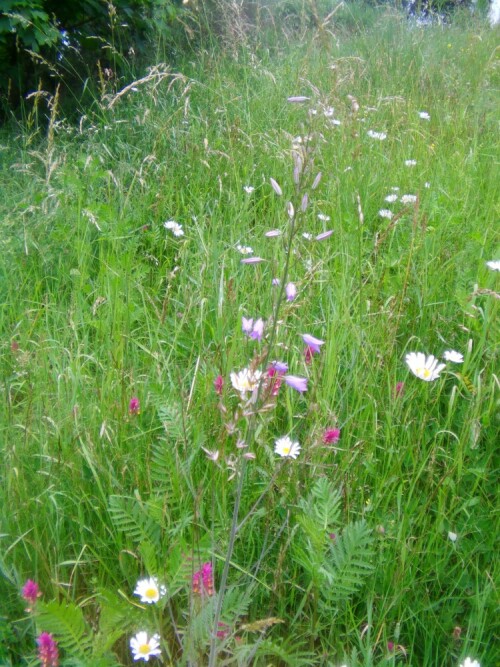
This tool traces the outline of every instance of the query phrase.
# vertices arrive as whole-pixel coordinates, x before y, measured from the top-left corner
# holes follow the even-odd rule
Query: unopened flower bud
[[[318,186],[321,180],[322,176],[322,172],[318,172],[318,173],[315,178],[311,187],[312,190],[315,190]]]
[[[281,188],[274,178],[270,178],[270,183],[275,193],[279,196],[280,196],[283,194]]]

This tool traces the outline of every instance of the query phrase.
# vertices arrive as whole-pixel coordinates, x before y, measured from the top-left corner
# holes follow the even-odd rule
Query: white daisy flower
[[[455,542],[457,541],[458,537],[459,536],[455,533],[451,531],[448,532],[448,537],[450,541]]]
[[[307,232],[303,232],[302,235],[303,238],[307,240],[311,240],[312,238],[312,234]]]
[[[327,215],[322,213],[319,213],[317,216],[320,221],[326,221],[324,222],[330,221],[330,216]]]
[[[421,112],[418,112],[420,118],[424,120],[430,120],[430,116],[428,112],[424,111],[419,111]]]
[[[489,268],[494,271],[500,271],[500,260],[490,260],[492,261],[487,261],[486,264],[488,267]]]
[[[442,371],[445,367],[445,364],[438,364],[438,359],[431,355],[426,357],[424,353],[418,352],[419,353],[411,352],[406,355],[405,360],[412,373],[417,377],[425,381],[433,381],[437,379]]]
[[[159,647],[159,642],[160,638],[158,634],[153,635],[149,640],[148,637],[147,632],[141,631],[131,638],[130,643],[130,647],[133,655],[134,661],[141,660],[148,662],[150,657],[161,656],[161,651]]]
[[[150,604],[158,602],[160,598],[166,594],[166,590],[165,586],[159,586],[157,578],[152,577],[151,578],[139,580],[134,591],[134,595],[140,596],[141,602]]]
[[[287,457],[295,459],[297,458],[299,454],[301,449],[300,445],[297,441],[293,442],[289,436],[284,436],[275,440],[275,447],[274,452],[282,457]]]
[[[447,361],[449,361],[455,363],[463,363],[464,359],[463,354],[460,353],[454,350],[446,350],[443,355],[443,358]]]
[[[376,139],[382,141],[386,139],[387,138],[387,134],[383,132],[379,132],[371,130],[367,130],[367,135],[371,138]]]
[[[173,220],[169,220],[164,223],[164,227],[168,230],[172,231],[172,232],[175,237],[179,237],[184,236],[184,232],[181,225],[175,221]]]
[[[252,371],[246,368],[237,373],[233,371],[230,375],[230,379],[235,390],[239,392],[242,398],[246,397],[247,392],[252,392],[258,388],[262,373],[262,372],[258,370]]]
[[[410,167],[416,166],[417,162],[416,160],[412,159],[407,159],[409,160],[405,160],[405,166]]]
[[[401,197],[401,201],[403,204],[407,204],[414,203],[417,201],[417,197],[416,195],[406,194]]]
[[[481,667],[479,662],[468,657],[465,659],[463,663],[461,663],[459,667]]]
[[[244,186],[243,187],[244,191],[248,194],[250,194],[256,189],[252,186],[248,185]]]
[[[398,195],[396,194],[391,194],[385,197],[385,201],[389,203],[393,203],[398,200]]]
[[[390,220],[393,216],[393,212],[391,210],[387,209],[383,209],[379,210],[379,216]]]
[[[240,244],[239,243],[236,247],[236,249],[241,253],[239,254],[246,255],[253,254],[253,249],[249,246],[244,246]]]

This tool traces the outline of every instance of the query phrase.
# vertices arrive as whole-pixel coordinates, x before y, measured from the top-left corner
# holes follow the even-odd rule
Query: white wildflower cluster
[[[250,246],[246,246],[239,244],[237,244],[236,248],[240,254],[244,255],[248,255],[253,254],[253,250]]]
[[[159,634],[154,634],[149,638],[147,631],[141,631],[131,638],[129,643],[134,661],[142,660],[148,663],[150,658],[161,656],[160,642],[160,638]],[[134,591],[135,595],[139,596],[142,603],[153,604],[159,602],[160,599],[166,595],[166,587],[159,584],[157,578],[153,577],[139,580]]]
[[[440,361],[433,355],[426,356],[423,352],[411,352],[406,355],[405,360],[411,372],[417,377],[425,381],[430,382],[436,380],[447,364],[438,362]],[[459,364],[464,362],[464,358],[463,354],[455,350],[446,350],[443,354],[443,359],[449,362]]]
[[[387,138],[387,134],[383,132],[380,132],[372,130],[367,130],[367,134],[370,138],[375,139],[381,141],[385,140]]]
[[[184,232],[181,225],[175,221],[173,220],[169,220],[164,223],[165,230],[166,229],[172,232],[172,233],[175,237],[179,237],[184,236]]]

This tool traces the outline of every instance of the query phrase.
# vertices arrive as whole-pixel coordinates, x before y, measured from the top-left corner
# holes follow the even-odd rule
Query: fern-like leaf
[[[153,401],[155,404],[159,418],[162,423],[167,436],[169,440],[178,441],[182,440],[189,435],[189,423],[184,421],[181,407],[173,401],[169,403],[165,403],[165,396],[153,396]]]
[[[155,485],[155,490],[163,494],[170,494],[172,487],[171,478],[172,480],[172,470],[175,469],[175,460],[173,456],[171,448],[167,447],[164,442],[153,444],[150,473],[151,478]]]
[[[319,478],[315,483],[312,490],[313,508],[314,515],[319,522],[322,530],[326,531],[339,524],[341,512],[341,494],[327,478]]]
[[[320,574],[324,575],[326,585],[321,588],[323,595],[329,598],[334,597],[338,600],[347,598],[360,589],[365,579],[373,569],[372,561],[374,553],[373,548],[373,540],[370,529],[363,520],[349,525],[345,528],[341,536],[337,537],[331,546],[329,555],[331,560],[326,560]]]
[[[36,624],[45,631],[53,634],[61,646],[69,653],[74,655],[75,657],[82,658],[90,652],[92,644],[92,634],[85,622],[82,609],[71,603],[60,603],[56,601],[45,603],[37,603],[38,620]]]
[[[308,497],[300,502],[300,506],[308,520],[314,522],[319,530],[325,532],[339,524],[341,513],[341,494],[329,480],[323,477],[316,480]]]
[[[159,546],[160,531],[160,527],[149,515],[146,507],[135,498],[115,495],[109,497],[109,511],[113,525],[120,531],[124,533],[129,539],[136,543],[145,542],[150,542],[155,545]]]

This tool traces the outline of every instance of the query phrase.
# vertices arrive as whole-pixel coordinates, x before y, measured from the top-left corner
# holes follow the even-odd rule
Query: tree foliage
[[[121,73],[127,55],[140,56],[145,50],[150,29],[155,24],[161,27],[163,34],[172,33],[182,6],[182,0],[66,0],[65,4],[54,0],[3,0],[0,18],[0,92],[4,110],[33,88],[41,87],[53,91],[56,84],[62,81],[71,87],[82,71],[108,70],[114,78]]]

